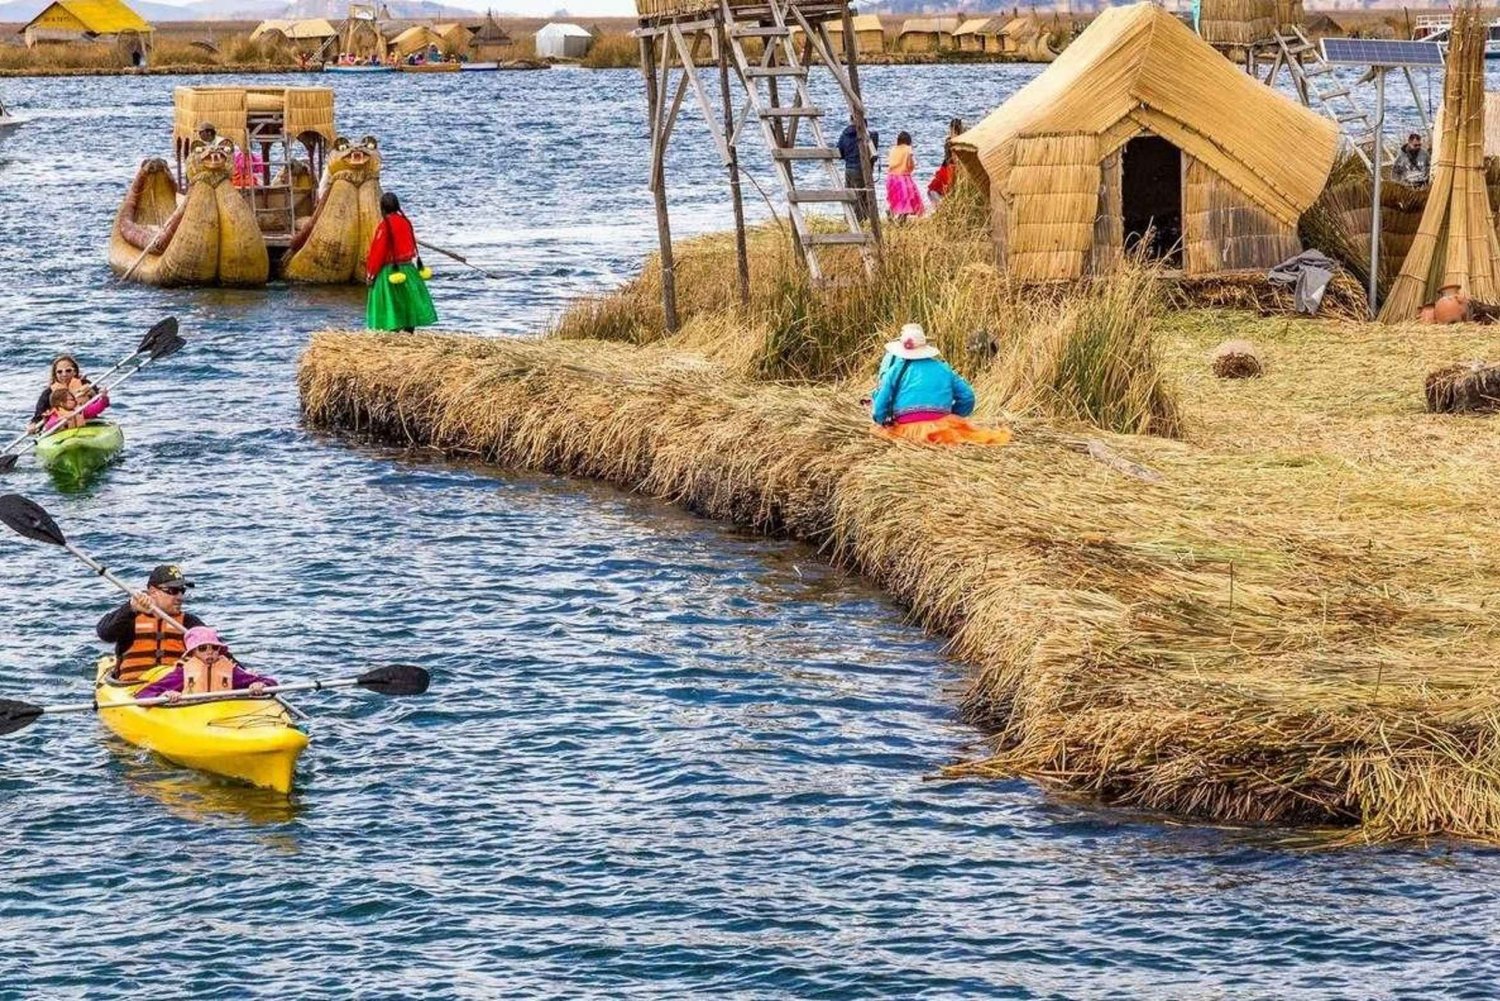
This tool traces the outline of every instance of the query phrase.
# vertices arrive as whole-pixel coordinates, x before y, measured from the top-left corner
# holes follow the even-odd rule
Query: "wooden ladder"
[[[836,55],[828,51],[827,34],[796,8],[797,0],[771,0],[753,7],[736,7],[728,0],[721,0],[727,44],[749,100],[745,111],[758,119],[784,192],[797,248],[815,282],[825,278],[818,252],[835,248],[858,249],[867,275],[874,275],[878,258],[878,219],[869,231],[862,227],[855,206],[862,193],[845,187],[840,152],[827,141],[822,122],[824,110],[813,102],[808,86],[810,61],[799,58],[789,19],[802,31],[806,51],[840,77]],[[839,205],[843,227],[836,231],[814,229],[802,207],[812,204]],[[822,169],[819,186],[802,186],[797,170],[799,164]],[[759,61],[752,61],[744,50],[745,39],[760,39],[764,47]],[[810,145],[797,145],[800,131],[805,122]],[[782,83],[791,84],[792,100],[785,104]],[[854,98],[844,78],[839,78],[847,96]],[[866,203],[878,212],[873,191]],[[839,5],[819,4],[838,10]],[[862,107],[850,109],[862,115]]]
[[[1375,137],[1375,127],[1368,114],[1354,101],[1349,87],[1330,76],[1335,68],[1325,61],[1318,46],[1309,39],[1300,27],[1293,26],[1289,33],[1277,32],[1275,39],[1278,50],[1265,82],[1274,87],[1280,67],[1285,66],[1304,105],[1333,119],[1349,140],[1348,144],[1368,169],[1372,163],[1364,147],[1366,142],[1373,148]]]

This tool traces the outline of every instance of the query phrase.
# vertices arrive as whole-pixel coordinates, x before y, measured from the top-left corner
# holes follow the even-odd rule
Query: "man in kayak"
[[[214,630],[200,626],[189,629],[183,640],[187,652],[172,671],[137,691],[135,696],[137,700],[165,695],[171,704],[180,701],[183,695],[246,689],[251,696],[260,696],[266,688],[276,685],[275,679],[254,674],[241,668]]]
[[[95,630],[101,640],[115,644],[116,665],[115,674],[119,681],[133,682],[158,665],[174,663],[186,653],[184,637],[174,626],[164,622],[151,611],[150,602],[190,629],[205,625],[199,617],[183,611],[183,600],[187,590],[194,586],[176,565],[164,564],[156,567],[149,576],[145,595],[135,597],[101,618]]]

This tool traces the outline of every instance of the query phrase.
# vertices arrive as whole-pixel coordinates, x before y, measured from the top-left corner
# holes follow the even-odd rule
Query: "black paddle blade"
[[[138,347],[137,353],[151,352],[157,341],[165,337],[177,336],[179,325],[176,317],[167,317],[151,327],[143,338]]]
[[[7,735],[25,728],[42,715],[42,707],[21,701],[13,700],[0,700],[0,735]]]
[[[168,336],[161,338],[151,349],[151,360],[161,360],[178,352],[186,343],[182,337],[173,333]]]
[[[418,666],[394,664],[376,668],[359,676],[356,683],[361,687],[389,696],[421,695],[427,691],[430,683],[430,672]]]
[[[0,455],[0,473],[10,472],[16,465],[19,457],[14,454]]]
[[[0,521],[22,536],[54,545],[64,545],[66,541],[64,534],[47,512],[34,502],[19,494],[7,494],[0,497]]]

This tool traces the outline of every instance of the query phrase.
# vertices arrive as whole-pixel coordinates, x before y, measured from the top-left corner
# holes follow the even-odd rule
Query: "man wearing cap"
[[[160,664],[173,664],[186,652],[183,633],[157,616],[152,609],[152,604],[190,630],[205,625],[197,616],[183,611],[183,600],[187,589],[194,586],[176,565],[164,564],[156,567],[149,576],[146,591],[102,617],[95,629],[99,638],[115,645],[116,667],[115,674],[119,681],[132,682]]]

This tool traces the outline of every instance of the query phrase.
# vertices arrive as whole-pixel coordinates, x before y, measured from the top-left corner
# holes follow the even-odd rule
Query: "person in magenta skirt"
[[[915,163],[911,137],[905,130],[898,135],[896,144],[888,155],[886,188],[888,212],[893,220],[898,221],[906,217],[922,215],[924,209],[923,196],[914,179]]]

